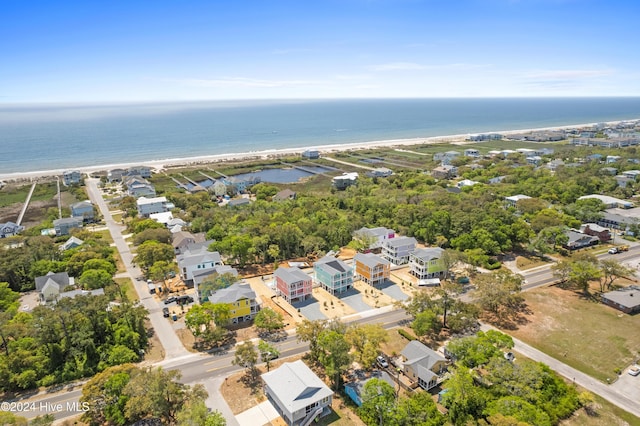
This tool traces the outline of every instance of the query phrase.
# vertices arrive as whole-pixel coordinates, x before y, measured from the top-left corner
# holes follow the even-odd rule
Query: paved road
[[[85,180],[88,193],[91,200],[99,208],[108,229],[120,254],[126,270],[126,274],[133,279],[134,286],[140,299],[140,303],[149,311],[149,316],[154,332],[158,337],[163,348],[165,360],[169,360],[193,355],[185,349],[183,345],[175,333],[169,321],[164,318],[162,314],[162,308],[152,297],[149,293],[145,283],[136,281],[133,277],[141,276],[142,272],[136,266],[132,265],[133,256],[128,245],[122,235],[123,226],[114,221],[97,185],[99,179],[89,178]]]

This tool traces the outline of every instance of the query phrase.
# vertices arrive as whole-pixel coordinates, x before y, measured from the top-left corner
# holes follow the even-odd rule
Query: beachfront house
[[[372,253],[358,253],[354,256],[356,278],[372,286],[383,283],[390,279],[390,267],[391,263],[387,260]]]
[[[25,229],[24,226],[19,225],[13,222],[9,222],[1,223],[0,226],[0,238],[5,238],[17,235]]]
[[[363,227],[353,233],[354,239],[360,241],[363,245],[365,249],[371,250],[381,248],[384,242],[395,237],[395,230],[383,227],[369,228]]]
[[[403,236],[402,237],[398,237],[385,241],[382,247],[382,256],[393,264],[396,265],[401,265],[409,262],[410,254],[415,251],[417,242],[415,238]]]
[[[255,293],[248,283],[237,282],[226,288],[220,289],[208,296],[208,300],[215,304],[221,303],[226,304],[230,307],[230,322],[233,324],[241,323],[253,320],[260,308],[259,301]]]
[[[261,375],[264,385],[264,392],[288,426],[308,426],[317,418],[331,413],[330,407],[332,403],[333,392],[301,359],[293,362],[287,362],[276,369]]]
[[[122,180],[122,177],[128,172],[124,169],[120,168],[116,168],[108,170],[107,175],[107,180],[109,183],[118,182]]]
[[[316,159],[320,158],[320,152],[317,150],[306,150],[302,153],[302,157],[306,159]]]
[[[331,294],[334,295],[348,291],[353,286],[354,272],[353,267],[341,260],[330,256],[326,256],[315,262],[314,267],[315,281]]]
[[[379,167],[381,168],[376,168],[366,173],[366,176],[374,178],[379,177],[387,177],[392,175],[393,171],[390,169],[383,167]]]
[[[167,212],[176,207],[166,199],[163,195],[162,197],[146,198],[148,197],[141,197],[136,200],[136,203],[139,216],[144,217],[149,217],[150,214],[156,213]]]
[[[83,226],[84,221],[82,217],[70,217],[68,218],[63,218],[54,220],[53,222],[55,233],[58,236],[65,235],[69,235],[71,229],[80,228]]]
[[[471,148],[464,150],[464,156],[469,157],[475,158],[479,158],[481,155],[479,150]]]
[[[80,171],[76,170],[71,170],[69,171],[64,171],[63,174],[63,182],[65,186],[67,186],[80,183],[82,179],[82,175]]]
[[[444,249],[437,247],[425,248],[417,249],[411,253],[409,259],[410,273],[420,280],[445,277],[448,274],[442,258],[444,253]]]
[[[290,268],[280,267],[274,273],[276,292],[276,294],[283,297],[288,303],[292,303],[305,300],[312,296],[312,277],[295,267]]]
[[[151,178],[152,174],[152,170],[150,167],[146,166],[132,166],[134,167],[129,167],[126,172],[127,175],[132,176],[139,176],[143,178]]]

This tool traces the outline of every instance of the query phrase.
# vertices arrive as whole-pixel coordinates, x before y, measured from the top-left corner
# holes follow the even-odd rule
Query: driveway
[[[372,307],[366,303],[364,301],[362,294],[358,291],[353,288],[343,293],[338,296],[340,300],[341,300],[346,304],[357,312],[362,312],[367,311],[372,309]]]
[[[626,396],[631,399],[636,401],[640,401],[640,376],[632,376],[628,374],[628,367],[611,386],[611,387],[619,393]]]
[[[405,293],[403,292],[399,286],[392,281],[386,280],[383,284],[375,286],[383,292],[383,293],[394,299],[398,301],[405,301],[410,297]]]
[[[300,311],[303,316],[310,320],[324,320],[329,318],[321,312],[320,303],[315,298],[311,297],[304,301],[293,303],[292,306]]]

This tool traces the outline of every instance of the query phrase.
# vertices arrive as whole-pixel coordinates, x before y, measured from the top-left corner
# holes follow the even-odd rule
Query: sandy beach
[[[430,144],[462,142],[475,133],[447,135],[422,138],[382,140],[343,144],[337,144],[246,152],[199,156],[193,157],[175,158],[126,163],[108,164],[93,166],[80,166],[73,168],[85,174],[117,168],[125,168],[142,165],[150,167],[158,171],[171,167],[187,165],[221,162],[265,159],[276,156],[300,154],[309,149],[318,150],[323,154],[362,149],[401,147]],[[0,180],[6,181],[19,180],[27,180],[60,175],[68,168],[3,174],[0,171]],[[545,131],[563,130],[579,128],[589,128],[599,123],[586,123],[582,124],[515,130],[501,130],[486,132],[478,132],[483,134],[496,133],[507,135]],[[620,120],[606,122],[607,126],[635,120]],[[483,143],[481,142],[468,142],[472,143]]]

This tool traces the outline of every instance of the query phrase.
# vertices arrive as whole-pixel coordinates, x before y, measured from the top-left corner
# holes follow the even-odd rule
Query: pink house
[[[297,268],[289,268],[281,267],[276,270],[274,274],[276,282],[276,293],[284,298],[289,303],[306,300],[312,293],[312,277]]]

